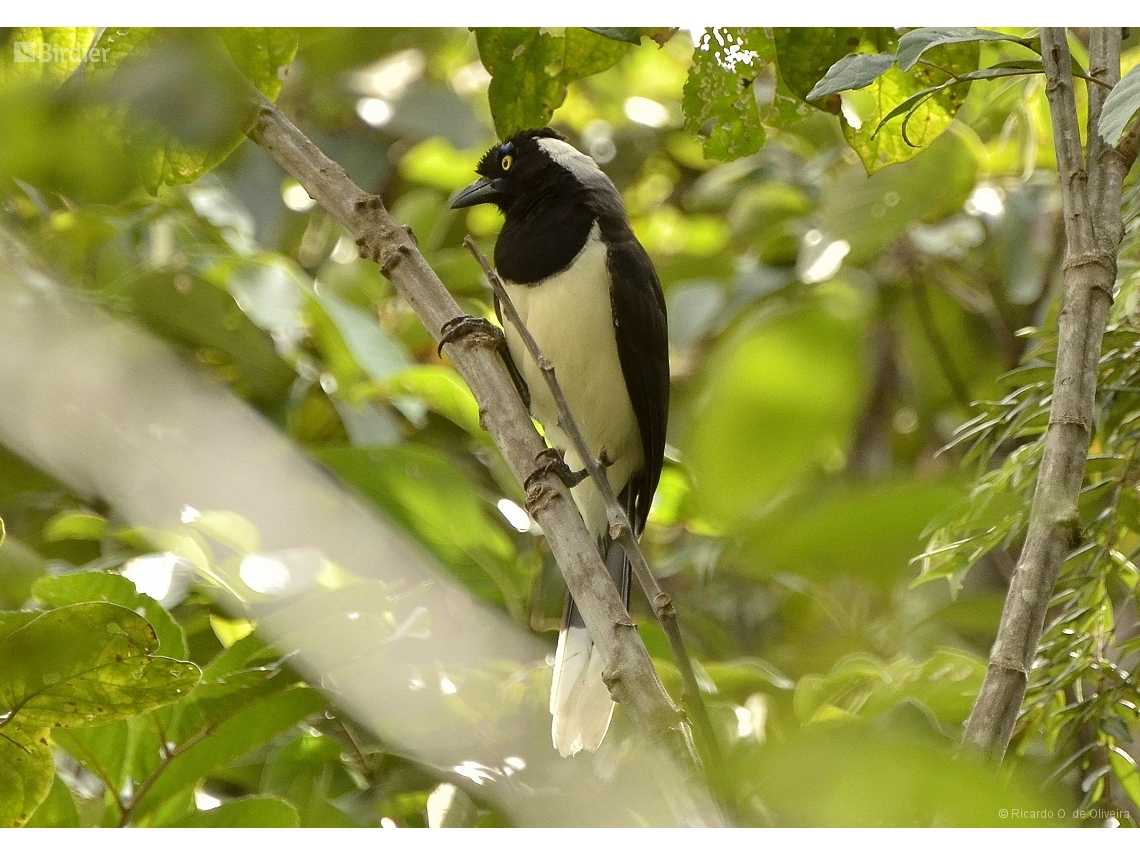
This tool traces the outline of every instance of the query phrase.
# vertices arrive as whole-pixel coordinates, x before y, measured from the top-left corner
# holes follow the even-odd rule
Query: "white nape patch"
[[[588,183],[599,178],[607,178],[593,159],[566,142],[553,138],[538,138],[537,145],[556,162],[584,183]]]
[[[583,248],[566,270],[532,285],[503,283],[521,318],[545,356],[551,361],[568,403],[591,450],[599,457],[603,449],[612,463],[606,473],[615,492],[619,494],[644,459],[638,423],[626,386],[617,348],[609,289],[610,279],[606,263],[607,248],[595,223]],[[505,332],[510,352],[530,390],[532,415],[543,424],[549,444],[563,451],[568,465],[576,471],[584,467],[558,423],[557,407],[544,378],[509,320]],[[592,536],[598,540],[607,529],[607,516],[601,495],[591,479],[586,479],[571,492]]]

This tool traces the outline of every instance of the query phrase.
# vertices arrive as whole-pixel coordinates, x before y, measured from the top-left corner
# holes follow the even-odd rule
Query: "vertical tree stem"
[[[1123,175],[1118,164],[1123,158],[1099,143],[1097,125],[1103,94],[1090,95],[1089,158],[1087,169],[1082,154],[1069,51],[1063,27],[1042,29],[1043,55],[1063,204],[1066,241],[1057,359],[1049,421],[1026,540],[1011,583],[983,685],[965,728],[964,743],[1000,757],[1006,750],[1023,700],[1049,603],[1063,560],[1078,543],[1080,532],[1078,501],[1091,434],[1099,357],[1116,275],[1116,248],[1122,234],[1120,200]],[[1119,78],[1120,36],[1094,30],[1092,65],[1112,84]]]

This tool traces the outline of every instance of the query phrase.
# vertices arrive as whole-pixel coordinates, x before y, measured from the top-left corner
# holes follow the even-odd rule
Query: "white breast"
[[[595,223],[585,246],[566,271],[532,285],[504,284],[523,321],[546,357],[552,362],[571,411],[595,457],[604,453],[614,463],[607,471],[612,488],[619,494],[634,471],[643,466],[643,454],[636,417],[625,384],[615,341],[605,247]],[[506,337],[513,358],[531,391],[531,413],[543,425],[549,444],[565,452],[566,462],[575,471],[584,465],[572,449],[558,422],[556,405],[539,370],[509,321],[505,321]],[[600,538],[607,528],[605,509],[596,487],[588,479],[573,489],[574,498],[593,537]]]

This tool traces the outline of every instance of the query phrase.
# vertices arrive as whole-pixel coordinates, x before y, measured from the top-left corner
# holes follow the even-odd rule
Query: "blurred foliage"
[[[762,825],[1093,824],[1140,819],[1136,732],[1140,499],[1136,496],[1137,189],[1127,188],[1128,223],[1085,501],[1085,546],[1066,563],[1007,775],[951,754],[981,678],[1029,504],[1048,396],[1060,254],[1060,214],[1042,79],[1032,73],[1032,34],[868,29],[514,30],[4,30],[0,59],[0,219],[95,303],[150,330],[238,395],[395,522],[475,595],[550,639],[561,608],[561,581],[537,530],[520,518],[523,495],[480,426],[477,404],[419,322],[345,232],[258,148],[241,140],[247,80],[277,101],[363,189],[379,194],[468,312],[491,316],[488,294],[461,238],[470,233],[489,250],[500,221],[494,211],[446,207],[498,133],[551,120],[611,175],[659,272],[669,306],[673,391],[667,464],[643,541],[680,615],[727,757],[720,783],[735,821]],[[209,541],[254,554],[259,534],[222,509],[175,533],[133,530],[110,509],[0,448],[0,816],[0,822],[35,825],[425,825],[428,797],[445,779],[357,729],[242,622],[226,614]],[[669,688],[677,678],[648,603],[631,607]],[[461,812],[469,825],[502,823],[471,791]],[[61,48],[49,61],[21,61],[17,43]],[[155,567],[171,580],[165,592],[139,592]],[[122,697],[115,669],[128,669],[137,691]],[[105,645],[67,643],[77,633],[96,633]],[[541,681],[516,679],[543,706]],[[619,710],[610,740],[629,728]]]

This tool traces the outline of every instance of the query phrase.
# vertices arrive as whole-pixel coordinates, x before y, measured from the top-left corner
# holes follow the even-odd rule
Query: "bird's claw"
[[[548,475],[553,475],[559,478],[567,487],[572,489],[588,477],[589,473],[585,468],[575,472],[567,465],[561,452],[556,449],[548,447],[536,456],[537,468],[529,475],[524,483],[524,489],[529,490],[535,480]]]
[[[474,342],[499,350],[505,349],[505,336],[501,328],[484,318],[468,315],[462,315],[453,318],[443,325],[440,332],[441,336],[437,349],[437,355],[441,356],[444,346],[463,338],[472,338]]]

